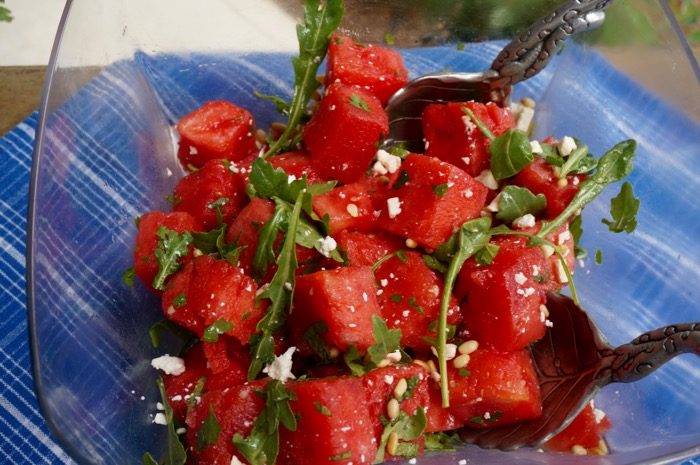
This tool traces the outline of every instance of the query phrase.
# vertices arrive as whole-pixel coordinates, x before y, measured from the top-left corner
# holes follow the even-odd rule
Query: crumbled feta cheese
[[[531,150],[533,154],[542,154],[543,150],[541,145],[539,141],[533,140],[534,141],[530,141]]]
[[[398,197],[392,197],[387,200],[387,206],[389,218],[393,219],[401,213],[401,202]]]
[[[550,257],[553,253],[554,255],[554,250],[551,246],[547,245],[543,245],[541,246],[540,246],[546,258]]]
[[[482,171],[475,179],[480,182],[486,187],[491,190],[498,190],[498,183],[490,170],[487,169]]]
[[[571,154],[577,147],[577,146],[573,138],[569,136],[565,136],[559,141],[558,148],[559,154],[565,157]]]
[[[368,295],[365,291],[364,293],[363,291],[362,296],[364,302],[368,302]]]
[[[186,428],[182,427],[176,429],[176,434],[181,435],[186,433]]]
[[[486,420],[489,420],[491,418],[490,411],[489,413],[488,411],[483,414],[483,418]]]
[[[572,238],[570,231],[566,230],[558,235],[558,245],[562,245],[568,240]]]
[[[450,360],[454,359],[457,353],[457,351],[458,347],[454,344],[450,343],[446,343],[448,344],[445,344],[445,358],[446,360]],[[439,357],[437,349],[433,346],[430,347],[431,351],[435,357]]]
[[[465,126],[465,132],[468,134],[477,129],[477,127],[472,120],[470,116],[466,115],[465,115],[461,117],[461,118]]]
[[[244,463],[239,460],[236,455],[233,455],[231,459],[230,465],[244,465]]]
[[[297,179],[295,175],[291,174],[292,175],[288,175],[287,181],[289,185]]]
[[[411,465],[415,465],[417,463],[417,459],[415,457],[410,459],[409,459],[408,463]]]
[[[384,278],[380,280],[380,284],[382,287],[386,287],[388,284],[388,279]]]
[[[154,425],[155,424],[162,425],[167,425],[167,421],[165,416],[164,413],[163,413],[158,412],[155,416],[153,420]]]
[[[524,215],[513,220],[512,224],[515,228],[522,229],[530,228],[535,226],[536,222],[535,217],[530,213]]]
[[[402,161],[400,157],[390,154],[384,150],[380,149],[376,153],[376,158],[379,163],[386,169],[388,173],[394,173],[400,168]]]
[[[292,365],[292,357],[296,349],[295,345],[287,349],[287,351],[280,356],[275,356],[273,361],[265,367],[263,369],[263,373],[267,374],[270,378],[278,380],[283,383],[291,379],[295,379],[295,376],[291,373]]]
[[[440,292],[440,290],[438,286],[437,285],[433,285],[429,290],[429,292],[433,294],[434,296],[438,296]]]
[[[520,285],[523,285],[527,281],[527,277],[522,272],[518,272],[514,277],[515,282]]]
[[[401,359],[401,351],[397,350],[388,354],[387,354],[386,358],[390,360],[391,362],[398,363]]]
[[[394,380],[394,377],[391,375],[385,375],[384,378],[385,383],[388,385],[389,385],[393,384]]]
[[[602,410],[595,408],[593,411],[596,423],[600,423],[606,416],[605,412],[602,411]]]
[[[337,243],[331,236],[326,236],[326,237],[318,239],[319,245],[319,249],[320,253],[327,257],[331,257],[331,252],[337,249]]]
[[[464,165],[469,165],[471,161],[470,157],[462,157],[461,160],[466,164]]]
[[[384,175],[388,173],[387,169],[384,166],[381,162],[378,161],[373,164],[372,169],[372,170],[375,175]]]
[[[185,370],[185,363],[183,359],[178,357],[171,356],[167,354],[162,356],[155,358],[151,361],[151,366],[156,369],[160,370],[167,374],[176,376],[182,374]]]
[[[532,121],[534,117],[534,109],[525,106],[521,106],[520,112],[518,114],[516,118],[516,128],[524,132],[528,132],[530,128]]]
[[[494,197],[494,198],[486,208],[489,211],[493,213],[497,213],[499,210],[500,194]]]
[[[557,276],[559,282],[563,284],[565,284],[569,282],[568,277],[565,270],[563,265],[562,264],[561,260],[557,260],[556,262]]]
[[[548,319],[545,320],[545,325],[546,327],[550,327],[550,328],[554,326],[553,322]]]
[[[197,155],[198,153],[197,147],[191,146],[189,148],[189,154],[192,155]]]

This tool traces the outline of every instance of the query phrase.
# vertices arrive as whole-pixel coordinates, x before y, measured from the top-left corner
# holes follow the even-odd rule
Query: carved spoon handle
[[[605,365],[602,370],[610,370],[610,382],[623,382],[627,383],[636,381],[646,376],[677,355],[691,351],[700,356],[700,322],[673,325],[651,331],[640,336],[629,343],[615,348],[610,356],[603,358]]]

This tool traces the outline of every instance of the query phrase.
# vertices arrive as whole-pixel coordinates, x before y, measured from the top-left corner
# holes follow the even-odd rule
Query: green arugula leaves
[[[373,332],[375,343],[367,349],[367,353],[371,362],[378,366],[387,355],[400,349],[401,329],[389,329],[384,319],[377,315],[372,315]]]
[[[221,429],[220,425],[214,413],[213,408],[210,403],[209,408],[209,414],[200,428],[197,433],[197,450],[201,451],[207,447],[215,443],[218,439]]]
[[[176,431],[173,411],[169,403],[164,384],[163,379],[159,376],[157,383],[160,394],[162,404],[164,409],[163,413],[165,417],[167,430],[168,430],[167,439],[167,449],[164,457],[162,461],[163,465],[183,465],[187,462],[187,457],[185,449]],[[146,452],[143,457],[143,463],[146,465],[158,464],[151,454]]]
[[[180,234],[164,226],[160,226],[156,233],[158,241],[154,254],[158,262],[159,269],[153,281],[152,285],[154,289],[163,290],[165,281],[167,277],[177,272],[181,268],[182,264],[179,260],[189,253],[189,246],[193,241],[192,235],[188,232],[184,232]]]
[[[629,233],[633,232],[637,225],[636,215],[640,205],[640,200],[634,197],[634,193],[630,182],[624,182],[618,195],[611,200],[611,210],[612,220],[604,219],[601,221],[607,225],[610,231],[617,233],[624,232]]]
[[[389,438],[392,433],[396,433],[399,439],[399,442],[395,454],[397,456],[412,457],[416,456],[418,452],[418,445],[407,441],[411,441],[417,439],[424,432],[427,422],[427,418],[423,407],[419,405],[414,415],[408,415],[404,412],[401,412],[398,417],[385,425],[373,464],[377,464],[383,462],[385,458],[385,451]]]
[[[526,214],[538,215],[546,209],[547,203],[545,196],[542,194],[535,195],[529,189],[513,185],[509,185],[504,188],[499,195],[498,206],[499,204],[499,210],[495,216],[504,223],[510,223],[514,220]]]
[[[283,383],[277,380],[273,380],[266,384],[261,394],[265,399],[265,406],[256,419],[250,434],[245,438],[237,432],[233,437],[233,444],[251,465],[267,465],[274,464],[279,452],[279,425],[282,424],[288,431],[295,431],[297,426],[297,420],[289,404],[289,400],[295,400],[294,393],[286,389]]]
[[[344,13],[343,0],[306,0],[304,4],[304,19],[302,24],[297,25],[297,36],[299,44],[299,55],[291,59],[295,76],[294,85],[294,95],[288,109],[288,122],[285,130],[262,157],[267,158],[279,152],[297,129],[298,125],[306,111],[308,102],[314,91],[321,85],[316,78],[317,71],[326,54],[329,38],[339,25]],[[283,108],[278,101],[275,101],[277,108]]]

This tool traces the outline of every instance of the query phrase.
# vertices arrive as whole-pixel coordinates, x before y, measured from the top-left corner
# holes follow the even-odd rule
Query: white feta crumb
[[[183,359],[178,357],[171,356],[167,354],[162,356],[155,358],[151,361],[151,366],[156,369],[160,370],[167,374],[177,376],[185,372],[185,363]]]
[[[270,378],[278,380],[284,383],[289,380],[295,378],[291,371],[292,369],[292,357],[296,349],[295,345],[287,349],[281,356],[275,356],[273,361],[265,367],[263,369],[263,373],[267,374]]]
[[[529,287],[525,289],[524,296],[527,297],[528,297],[534,294],[535,293],[535,289],[531,287]]]
[[[289,291],[292,291],[293,288],[291,283],[289,282],[285,282],[284,284],[284,288]]]
[[[564,136],[559,142],[557,147],[560,154],[564,157],[566,157],[572,153],[577,147],[577,146],[573,138],[569,136]]]
[[[181,435],[186,433],[186,428],[182,427],[178,428],[175,431],[177,435]]]
[[[562,264],[561,260],[556,260],[557,277],[560,283],[565,284],[569,282],[568,277],[565,270],[563,265]]]
[[[392,197],[387,200],[387,206],[389,218],[393,219],[401,213],[401,200],[397,197]]]
[[[550,328],[554,326],[553,322],[551,320],[547,319],[545,321],[545,325],[546,327],[550,327]]]
[[[386,169],[388,173],[395,173],[400,168],[402,161],[400,157],[391,154],[380,148],[376,153],[376,158],[378,163],[379,163]]]
[[[522,272],[518,272],[514,277],[514,279],[517,284],[522,285],[527,281],[527,277]]]
[[[566,230],[558,235],[558,245],[563,245],[567,240],[571,239],[572,235],[571,235],[570,231]]]
[[[155,424],[162,425],[167,425],[167,421],[165,416],[164,413],[163,413],[158,412],[155,416],[152,422]]]
[[[603,420],[606,416],[605,412],[599,409],[595,408],[593,411],[596,423],[599,423],[603,421]]]
[[[156,410],[160,411],[164,411],[164,406],[161,402],[157,402],[156,405]]]
[[[390,361],[394,363],[398,363],[401,359],[401,351],[397,350],[388,354],[387,354],[386,358],[390,360]]]
[[[362,293],[362,298],[364,302],[368,302],[368,294],[365,292]]]
[[[394,381],[394,377],[391,375],[385,375],[384,378],[385,383],[388,385],[392,385]]]
[[[486,208],[489,211],[493,213],[497,213],[499,211],[500,195],[501,194],[496,195]]]
[[[433,285],[428,291],[435,296],[437,296],[441,293],[440,292],[439,286],[435,285]]]
[[[290,176],[289,174],[287,180],[288,184],[290,184],[296,180],[297,180],[296,176],[292,174]]]
[[[490,411],[489,413],[488,411],[483,414],[483,418],[486,420],[489,420],[491,418]]]
[[[240,461],[236,455],[233,455],[231,459],[230,465],[244,465],[244,463]]]
[[[539,141],[535,140],[531,141],[530,142],[531,150],[533,154],[542,154],[543,150],[541,145]]]
[[[415,465],[417,463],[417,459],[416,458],[413,458],[409,459],[408,463],[411,465]]]
[[[525,106],[521,106],[521,110],[517,116],[516,123],[516,128],[524,132],[528,132],[534,117],[534,109]]]
[[[388,284],[388,279],[384,278],[380,280],[380,284],[382,287],[386,287]]]
[[[385,168],[383,164],[378,161],[376,161],[372,166],[372,172],[376,175],[384,175],[388,173],[387,169]]]
[[[470,116],[469,115],[465,115],[461,117],[461,118],[465,126],[465,132],[468,134],[477,129],[477,127],[473,122]]]
[[[470,157],[462,157],[461,160],[466,164],[464,165],[469,165],[471,161]]]
[[[486,169],[481,172],[475,179],[480,182],[486,187],[491,190],[498,190],[498,183],[490,170]]]
[[[326,236],[326,237],[318,239],[319,245],[319,249],[320,253],[326,257],[331,257],[331,252],[337,249],[337,242],[330,236]]]
[[[405,318],[409,317],[410,313],[410,311],[408,310],[403,310],[402,312],[402,316]]]
[[[198,153],[197,147],[191,146],[189,148],[189,154],[192,155],[197,155]]]
[[[530,213],[524,215],[513,220],[512,225],[519,229],[524,229],[534,227],[536,223],[535,217]]]
[[[447,343],[446,345],[445,343],[445,356],[446,360],[451,360],[455,358],[457,353],[457,349],[458,349],[456,345],[451,343]],[[430,347],[431,351],[435,357],[439,357],[437,349],[433,346]]]

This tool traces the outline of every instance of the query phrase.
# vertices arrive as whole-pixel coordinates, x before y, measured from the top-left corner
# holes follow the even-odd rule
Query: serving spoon
[[[421,118],[422,110],[430,103],[448,101],[465,101],[494,102],[501,106],[509,105],[512,86],[539,73],[548,63],[568,37],[601,25],[605,17],[605,10],[612,0],[570,0],[551,13],[539,19],[523,33],[508,44],[498,55],[489,69],[481,72],[445,72],[426,75],[412,80],[392,96],[386,108],[389,119],[390,137],[388,144],[399,143],[411,150],[421,150],[423,145]]]
[[[550,292],[547,296],[548,318],[553,324],[544,338],[532,345],[531,350],[541,392],[543,409],[541,417],[512,425],[491,427],[486,429],[464,429],[460,434],[465,441],[487,448],[510,450],[530,446],[537,447],[566,427],[602,387],[612,383],[629,383],[643,378],[677,355],[689,352],[700,356],[700,322],[671,325],[645,333],[627,344],[613,348],[585,312],[566,296]]]

